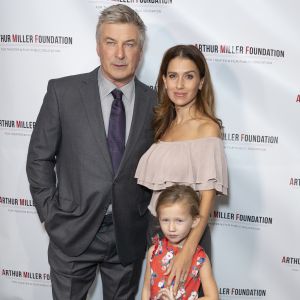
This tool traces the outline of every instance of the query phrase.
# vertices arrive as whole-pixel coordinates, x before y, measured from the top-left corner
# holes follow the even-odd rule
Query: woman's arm
[[[170,285],[175,276],[174,292],[177,293],[178,288],[180,281],[185,281],[192,262],[192,258],[201,239],[207,225],[210,213],[214,207],[214,203],[216,192],[214,189],[210,190],[200,191],[200,206],[199,210],[200,220],[197,226],[193,228],[181,251],[178,253],[169,267],[166,274],[169,274],[168,285]],[[220,127],[214,122],[210,120],[207,120],[204,122],[201,121],[198,125],[197,132],[197,136],[206,137],[221,137]]]
[[[145,272],[144,281],[142,292],[142,300],[149,300],[150,298],[150,281],[151,277],[150,266],[150,259],[152,255],[154,248],[154,246],[151,246],[148,251],[146,261],[146,268]]]
[[[175,276],[174,291],[176,294],[180,282],[184,282],[188,274],[192,261],[193,256],[200,241],[204,232],[208,222],[209,216],[214,206],[214,199],[216,194],[215,190],[200,191],[200,206],[199,211],[200,219],[198,225],[194,228],[193,228],[186,241],[182,249],[175,257],[167,270],[165,274],[169,274],[168,285],[170,286]]]

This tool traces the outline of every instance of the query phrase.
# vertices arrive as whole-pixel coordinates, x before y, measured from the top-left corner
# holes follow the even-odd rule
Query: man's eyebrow
[[[126,42],[137,42],[137,40],[135,39],[130,39],[128,40],[124,41]]]
[[[135,38],[131,38],[133,39],[129,39],[122,42],[125,43],[132,42],[137,43],[137,40]],[[105,40],[109,40],[114,41],[116,42],[117,40],[113,38],[108,36],[109,37],[105,37]]]
[[[109,40],[116,41],[114,38],[110,37],[105,37],[105,40]]]

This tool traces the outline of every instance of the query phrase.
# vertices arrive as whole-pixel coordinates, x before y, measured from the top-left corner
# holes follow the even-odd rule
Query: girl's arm
[[[169,274],[168,285],[170,286],[173,279],[175,276],[174,291],[176,294],[177,292],[180,281],[185,281],[192,262],[192,259],[197,247],[206,227],[208,222],[209,216],[214,206],[214,199],[216,194],[215,190],[200,191],[200,205],[199,212],[200,218],[199,222],[195,228],[193,228],[186,241],[181,251],[177,253],[177,254],[170,265],[165,274]]]
[[[203,287],[204,297],[198,298],[198,300],[218,300],[219,298],[217,285],[213,275],[211,266],[209,258],[207,256],[205,261],[201,267],[200,270],[200,275],[202,287]]]
[[[154,246],[151,246],[148,251],[147,253],[146,262],[146,268],[145,272],[144,281],[142,292],[142,300],[149,300],[150,298],[150,280],[151,276],[150,265],[150,259],[152,255],[154,248]]]
[[[168,288],[165,288],[161,289],[158,295],[158,299],[165,300],[175,300],[174,291],[173,293],[173,288],[172,286]]]

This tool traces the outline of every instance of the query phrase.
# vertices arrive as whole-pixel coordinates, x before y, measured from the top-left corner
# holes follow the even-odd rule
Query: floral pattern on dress
[[[177,246],[171,245],[166,238],[164,238],[155,240],[154,249],[151,256],[150,261],[150,270],[151,274],[150,285],[151,294],[150,299],[153,300],[158,300],[157,296],[160,290],[161,289],[167,287],[168,276],[164,275],[165,272],[174,257],[175,257],[179,250]],[[192,263],[186,282],[179,287],[175,300],[193,300],[198,299],[198,290],[200,286],[200,269],[205,260],[206,255],[203,249],[198,245],[196,252],[193,257]],[[173,279],[172,285],[174,285],[174,281]]]
[[[161,262],[161,267],[163,271],[166,271],[170,263],[170,262],[174,256],[174,252],[171,248],[162,259]]]
[[[198,292],[197,291],[193,291],[190,295],[188,299],[189,300],[194,300],[198,299]]]
[[[186,295],[186,291],[184,287],[184,286],[181,286],[178,290],[177,294],[175,298],[176,299],[184,299],[182,298]]]

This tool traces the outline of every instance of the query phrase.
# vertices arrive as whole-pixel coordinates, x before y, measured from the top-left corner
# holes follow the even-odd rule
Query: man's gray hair
[[[146,26],[138,14],[134,10],[127,6],[122,4],[118,4],[110,6],[102,11],[99,17],[98,22],[96,29],[96,36],[97,44],[100,40],[101,25],[105,23],[115,24],[118,23],[124,23],[132,24],[136,25],[139,31],[139,42],[142,49],[145,39]]]

